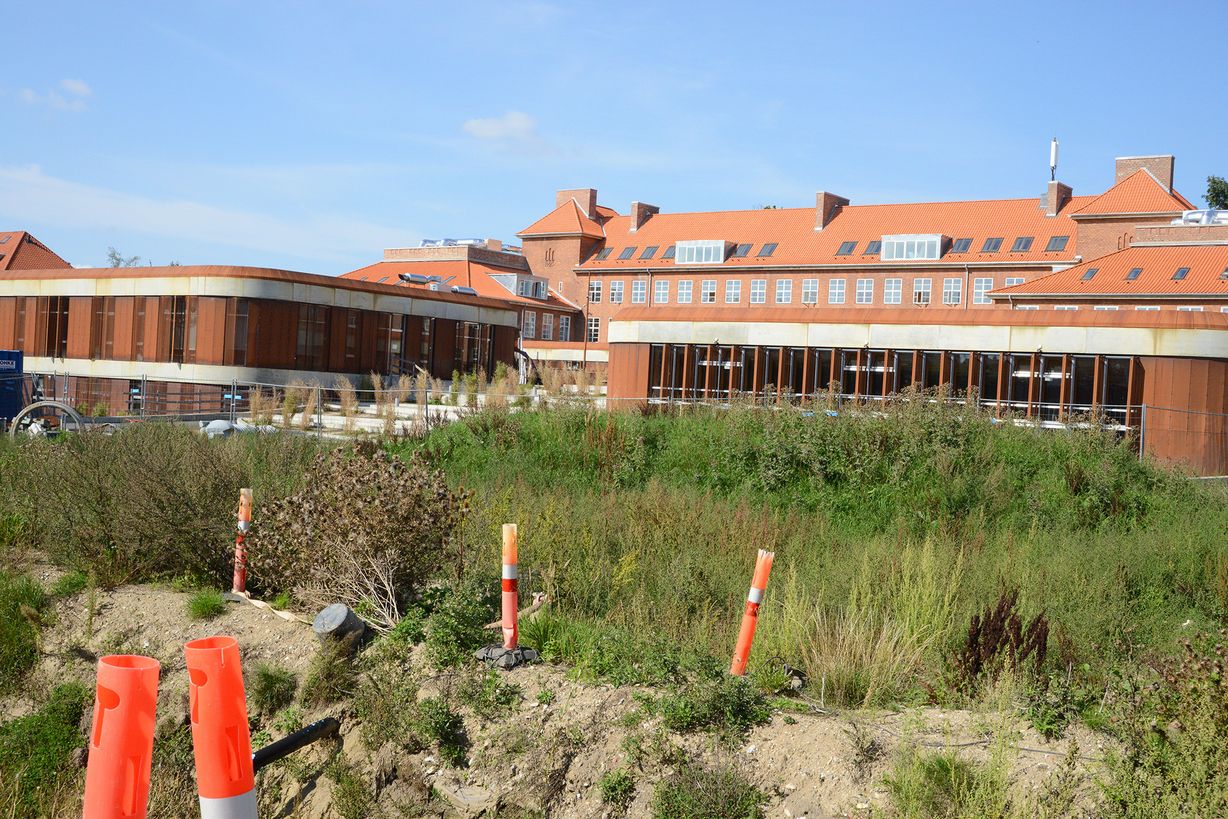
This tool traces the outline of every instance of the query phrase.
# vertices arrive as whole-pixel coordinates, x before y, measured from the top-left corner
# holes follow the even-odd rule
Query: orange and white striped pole
[[[774,553],[759,549],[755,569],[731,664],[730,675],[741,676],[745,674],[758,617],[758,611],[763,600],[774,556]]]
[[[230,636],[216,636],[188,642],[185,646],[185,656],[189,679],[189,702],[199,798],[202,819],[257,819],[257,803],[247,709],[237,641]]]
[[[240,490],[234,566],[232,592],[239,594],[246,594],[247,556],[245,545],[245,539],[250,527],[252,517],[253,497],[251,488],[245,488]]]
[[[509,523],[502,526],[502,620],[503,648],[510,650],[518,647],[518,557],[517,524]]]
[[[83,809],[83,819],[143,819],[146,815],[150,782],[160,664],[155,659],[134,655],[112,655],[101,657],[98,665],[96,695],[89,745]]]

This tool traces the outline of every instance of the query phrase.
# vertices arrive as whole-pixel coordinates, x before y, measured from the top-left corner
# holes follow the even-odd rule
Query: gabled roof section
[[[1208,297],[1228,299],[1228,245],[1197,246],[1175,245],[1132,247],[1014,286],[993,291],[991,297],[1001,299],[1011,297],[1052,298],[1104,297],[1109,298],[1161,298]],[[1173,278],[1180,268],[1189,268],[1181,278]],[[1132,280],[1127,276],[1136,268],[1141,271]],[[1090,278],[1084,279],[1090,270],[1096,270]]]
[[[24,230],[13,232],[0,232],[0,271],[46,269],[60,269],[71,268],[70,264]]]
[[[1126,214],[1175,213],[1196,208],[1177,191],[1166,189],[1148,170],[1140,169],[1072,213],[1073,218]]]
[[[820,231],[815,231],[816,215],[814,207],[655,214],[632,234],[630,215],[616,216],[604,223],[606,259],[589,258],[580,267],[585,270],[615,270],[660,269],[674,266],[674,260],[662,258],[666,248],[685,240],[719,240],[751,246],[745,256],[730,256],[722,264],[698,266],[694,269],[731,270],[740,268],[818,265],[861,267],[880,263],[879,253],[866,253],[869,243],[894,234],[942,234],[951,239],[972,239],[966,252],[946,251],[938,263],[975,264],[993,262],[1056,264],[1073,262],[1077,226],[1069,217],[1070,212],[1088,203],[1090,197],[1073,197],[1056,217],[1046,217],[1034,198],[1018,199],[872,205],[847,205]],[[1034,237],[1027,252],[1011,252],[1018,237]],[[1061,251],[1047,251],[1050,238],[1068,236]],[[1002,239],[996,251],[981,252],[987,238]],[[856,242],[851,254],[837,253],[845,242]],[[619,259],[622,249],[636,247],[629,259]],[[649,259],[641,259],[646,247],[659,248]],[[934,262],[886,262],[891,265],[935,264]],[[765,244],[777,245],[769,255],[761,255]]]
[[[548,236],[572,236],[577,235],[599,239],[605,236],[602,226],[593,219],[587,216],[574,199],[569,199],[554,210],[516,235],[523,237]],[[598,213],[602,214],[603,210],[616,215],[613,210],[597,206]]]

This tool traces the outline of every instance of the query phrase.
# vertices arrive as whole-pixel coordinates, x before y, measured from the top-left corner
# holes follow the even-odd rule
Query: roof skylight
[[[774,242],[763,244],[757,256],[761,258],[771,257],[779,245]]]
[[[607,259],[612,252],[612,248],[608,247],[604,247],[598,252],[596,256],[596,260],[601,261]]]
[[[958,238],[953,243],[951,250],[952,253],[967,253],[970,248],[972,240],[971,238]]]
[[[1029,251],[1033,243],[1033,237],[1017,237],[1012,247],[1011,252],[1025,252]]]
[[[735,258],[743,258],[748,255],[752,247],[751,243],[741,243],[736,246],[731,256]]]
[[[1081,281],[1090,281],[1095,275],[1098,271],[1098,268],[1088,268],[1081,277]]]
[[[840,256],[852,255],[858,242],[856,241],[844,241],[839,247],[835,255]]]
[[[984,253],[995,252],[999,251],[1003,241],[1003,237],[992,237],[986,239],[982,247],[980,252]]]
[[[662,261],[663,260],[675,259],[676,249],[676,245],[668,245],[661,257]]]
[[[632,258],[637,248],[636,246],[627,246],[622,250],[617,258],[620,260],[627,260]]]
[[[1185,279],[1189,272],[1190,268],[1188,267],[1181,267],[1176,270],[1172,276],[1172,280],[1176,280],[1177,281]]]
[[[1069,235],[1051,236],[1046,247],[1046,252],[1060,252],[1065,250],[1069,239]]]
[[[652,259],[655,255],[660,246],[646,246],[644,250],[638,258],[642,260]]]
[[[1143,270],[1141,267],[1135,267],[1130,270],[1127,274],[1125,278],[1126,280],[1131,281],[1137,279],[1141,274]]]
[[[872,240],[868,242],[862,255],[876,255],[880,253],[881,249],[881,240]]]

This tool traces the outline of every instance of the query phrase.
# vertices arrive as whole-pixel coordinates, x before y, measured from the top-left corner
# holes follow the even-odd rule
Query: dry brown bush
[[[453,536],[468,507],[468,496],[449,489],[443,473],[431,470],[420,459],[401,460],[372,443],[362,443],[353,449],[339,450],[320,456],[309,471],[314,479],[298,493],[268,506],[253,531],[249,553],[253,580],[269,591],[291,591],[307,604],[318,606],[345,602],[377,629],[387,630],[397,623],[410,592],[454,559]]]
[[[339,375],[335,380],[333,388],[337,393],[341,412],[344,418],[344,431],[352,431],[354,427],[354,421],[358,406],[357,392],[350,380]]]

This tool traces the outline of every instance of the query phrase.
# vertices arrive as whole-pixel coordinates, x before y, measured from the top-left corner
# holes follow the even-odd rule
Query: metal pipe
[[[256,771],[287,756],[291,753],[322,738],[336,736],[340,728],[340,721],[333,717],[326,717],[303,728],[254,752],[252,756],[253,767]]]

